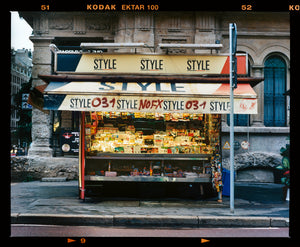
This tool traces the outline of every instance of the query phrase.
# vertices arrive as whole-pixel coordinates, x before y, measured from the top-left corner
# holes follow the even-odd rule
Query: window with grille
[[[274,126],[281,127],[286,126],[286,100],[284,94],[286,91],[286,64],[284,60],[278,56],[272,56],[267,59],[264,65],[264,122],[265,126]]]

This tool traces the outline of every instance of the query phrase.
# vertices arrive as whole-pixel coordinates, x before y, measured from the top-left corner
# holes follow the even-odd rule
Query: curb
[[[11,216],[11,224],[32,224],[55,225],[93,226],[131,226],[148,227],[152,226],[161,227],[194,227],[198,228],[219,227],[226,227],[230,228],[235,227],[289,227],[289,218],[277,217],[257,217],[225,216],[183,216],[167,215],[169,216],[161,215],[71,215],[43,214],[21,214],[13,213]]]

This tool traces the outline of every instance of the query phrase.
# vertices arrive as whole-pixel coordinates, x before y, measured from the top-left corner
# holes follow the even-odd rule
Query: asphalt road
[[[108,227],[86,226],[68,226],[46,225],[21,225],[11,225],[11,236],[14,237],[22,236],[33,237],[66,237],[68,238],[81,236],[84,237],[156,237],[189,238],[220,238],[224,237],[239,238],[245,238],[243,237],[251,238],[255,237],[257,238],[261,237],[266,238],[289,238],[289,228],[179,228],[135,228]]]

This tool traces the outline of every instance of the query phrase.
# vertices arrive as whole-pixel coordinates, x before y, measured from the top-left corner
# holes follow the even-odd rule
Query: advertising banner
[[[45,95],[45,109],[54,110],[52,102],[56,101],[55,110],[81,111],[129,112],[146,112],[169,113],[188,113],[221,114],[228,114],[230,111],[230,105],[229,98],[217,98],[219,97],[209,98],[194,97],[186,98],[170,97],[132,96],[110,96],[88,95],[59,95],[59,98],[54,95]],[[257,114],[257,100],[252,98],[242,98],[240,99],[235,99],[234,106],[235,114]]]
[[[60,139],[61,149],[63,152],[64,153],[78,153],[79,151],[79,131],[65,130],[63,129],[60,134]]]
[[[164,55],[132,54],[115,54],[75,53],[56,53],[56,73],[63,73],[94,74],[127,74],[160,75],[193,75],[216,74],[229,74],[229,55]],[[245,54],[237,55],[237,74],[247,74],[247,59]]]
[[[127,112],[152,112],[165,113],[169,112],[188,113],[197,113],[226,114],[230,112],[229,96],[229,84],[215,83],[159,83],[155,82],[151,83],[131,82],[133,83],[121,82],[51,82],[45,90],[44,101],[44,109],[51,110],[86,111],[104,111]],[[239,84],[234,93],[235,101],[235,114],[256,114],[257,110],[257,103],[256,94],[249,84]]]
[[[73,82],[51,82],[47,87],[44,92],[48,94],[90,94],[113,95],[118,95],[122,94],[127,95],[142,95],[172,96],[176,95],[182,97],[190,97],[194,96],[209,97],[221,96],[225,97],[229,97],[229,84],[223,83],[184,83],[166,82],[162,83],[158,82],[79,82],[75,81]],[[239,84],[237,88],[234,91],[235,97],[256,98],[256,94],[252,87],[248,84]]]

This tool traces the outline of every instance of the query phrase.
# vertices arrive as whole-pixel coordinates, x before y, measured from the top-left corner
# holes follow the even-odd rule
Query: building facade
[[[218,51],[185,49],[179,48],[167,50],[168,54],[229,53],[229,42],[228,25],[233,22],[237,24],[238,36],[237,53],[248,53],[248,76],[257,77],[264,77],[264,81],[253,87],[258,97],[258,115],[235,115],[235,130],[236,154],[248,152],[264,152],[278,154],[281,147],[285,145],[286,139],[289,135],[289,99],[284,94],[290,87],[290,22],[288,13],[254,12],[249,13],[231,12],[157,12],[153,13],[129,12],[94,13],[78,12],[21,12],[20,14],[30,25],[33,29],[33,34],[30,38],[34,45],[33,67],[32,74],[34,87],[45,83],[38,78],[38,74],[52,74],[53,59],[49,44],[55,44],[60,50],[79,50],[81,42],[136,43],[142,42],[147,44],[150,48],[139,48],[107,49],[103,52],[128,52],[163,53],[167,52],[158,47],[158,43],[183,44],[223,44],[223,48]],[[71,112],[54,112],[46,113],[38,109],[33,109],[32,118],[32,142],[29,152],[29,156],[50,156],[57,155],[55,145],[59,140],[55,136],[56,127],[73,129],[78,127],[76,114]],[[222,115],[222,147],[229,139],[229,117]],[[246,150],[239,145],[244,141],[248,141],[251,146]],[[223,158],[229,157],[229,150],[223,149]]]
[[[17,129],[19,118],[17,114],[18,110],[15,103],[15,96],[20,90],[23,84],[28,82],[30,80],[32,69],[32,64],[31,51],[24,49],[20,49],[16,50],[12,49],[11,52],[11,85],[11,116],[10,120],[11,132],[11,138],[12,136],[11,144],[16,145],[20,144],[18,142],[18,138],[15,134]]]

